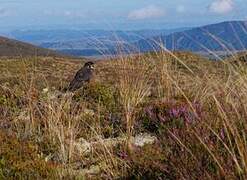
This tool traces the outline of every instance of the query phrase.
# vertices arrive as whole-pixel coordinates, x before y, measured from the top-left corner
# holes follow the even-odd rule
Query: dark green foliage
[[[87,102],[87,107],[90,109],[94,110],[98,115],[97,117],[102,128],[102,134],[103,134],[105,138],[114,137],[115,137],[124,131],[124,127],[122,119],[122,112],[118,97],[117,90],[115,89],[111,86],[107,84],[99,83],[96,82],[94,83],[89,84],[76,93],[73,98],[77,103],[83,102]],[[87,121],[88,125],[92,125],[95,121],[95,117],[84,117]]]
[[[102,106],[109,111],[114,110],[114,109],[116,106],[116,91],[111,87],[107,85],[99,83],[93,83],[86,86],[74,96],[74,99],[78,101],[79,100],[81,99],[86,100],[92,103],[101,105]]]

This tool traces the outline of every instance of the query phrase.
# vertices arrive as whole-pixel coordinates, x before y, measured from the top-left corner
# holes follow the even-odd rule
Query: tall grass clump
[[[127,134],[130,136],[133,132],[133,128],[135,121],[135,114],[137,109],[139,105],[145,101],[145,98],[149,96],[151,92],[150,92],[152,84],[151,78],[152,74],[152,69],[149,69],[150,66],[140,65],[143,63],[149,63],[138,59],[125,58],[118,61],[117,62],[118,67],[119,67],[121,72],[119,75],[119,91],[120,101],[122,105],[124,111],[124,115],[126,123]]]

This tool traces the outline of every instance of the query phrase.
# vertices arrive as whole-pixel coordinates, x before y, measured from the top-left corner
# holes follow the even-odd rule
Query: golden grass
[[[95,79],[88,87],[89,91],[82,90],[75,94],[61,94],[59,90],[67,85],[75,72],[80,68],[82,63],[78,61],[60,60],[50,58],[18,59],[0,61],[1,75],[0,79],[1,87],[0,101],[1,119],[0,128],[8,125],[7,130],[15,135],[21,140],[29,140],[38,145],[40,158],[61,164],[60,177],[76,177],[81,169],[89,168],[95,165],[100,168],[100,173],[96,175],[81,174],[81,176],[102,178],[131,177],[140,178],[146,176],[156,178],[160,177],[186,179],[190,177],[207,179],[228,178],[236,178],[245,179],[247,171],[246,121],[247,115],[247,67],[243,62],[240,66],[228,61],[214,62],[193,54],[184,52],[163,52],[124,57],[109,61],[101,61],[97,63]],[[158,135],[159,143],[152,146],[158,146],[157,152],[153,152],[154,148],[150,145],[151,150],[138,150],[134,147],[129,155],[124,143],[117,148],[104,145],[104,138],[113,138],[116,134],[130,137],[134,134],[149,131],[149,127],[143,127],[146,116],[144,110],[154,104],[164,107],[164,111],[173,110],[181,106],[185,106],[192,119],[192,124],[187,124],[178,128],[171,123],[178,121],[183,121],[183,117],[177,119],[172,116],[166,115],[171,126],[151,118],[148,122],[153,123],[158,130],[150,132]],[[102,142],[87,154],[81,156],[75,149],[75,144],[81,137],[90,142]],[[144,157],[136,157],[132,153],[151,153]],[[202,105],[202,116],[194,103]],[[157,115],[162,115],[165,113],[156,111]],[[97,90],[90,91],[90,89],[98,86]],[[172,105],[173,100],[179,105]],[[107,89],[106,85],[112,88]],[[90,92],[97,93],[92,95]]]

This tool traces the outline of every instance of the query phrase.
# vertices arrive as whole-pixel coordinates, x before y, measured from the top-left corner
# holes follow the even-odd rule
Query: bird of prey
[[[93,75],[94,67],[94,63],[92,62],[89,62],[85,63],[84,67],[81,68],[76,74],[74,78],[70,83],[67,89],[67,91],[73,92],[81,88],[84,84],[89,82],[92,79]]]

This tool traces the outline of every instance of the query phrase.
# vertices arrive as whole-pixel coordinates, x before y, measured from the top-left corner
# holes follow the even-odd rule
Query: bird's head
[[[86,62],[84,66],[85,67],[90,70],[94,70],[94,62],[88,61],[90,62]]]

